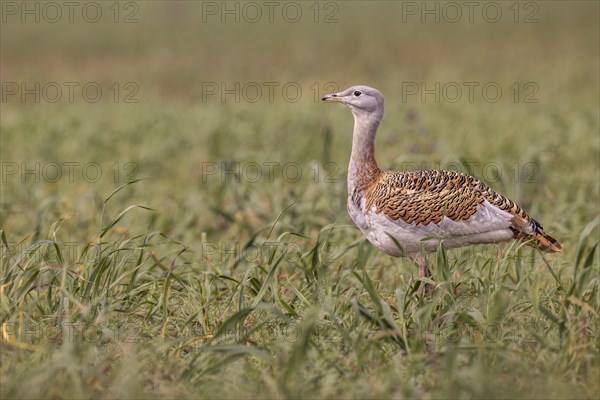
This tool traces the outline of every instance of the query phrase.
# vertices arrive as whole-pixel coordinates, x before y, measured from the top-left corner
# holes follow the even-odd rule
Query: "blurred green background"
[[[591,223],[599,217],[600,5],[596,1],[498,2],[395,2],[391,1],[305,2],[202,2],[198,1],[76,2],[72,11],[61,2],[2,2],[0,50],[2,180],[0,222],[4,235],[2,296],[3,350],[1,382],[5,396],[153,397],[151,387],[164,396],[283,397],[508,397],[592,397],[598,395],[598,263],[594,251],[599,231]],[[370,251],[346,214],[345,174],[351,144],[352,116],[344,107],[320,103],[320,96],[356,84],[375,86],[386,96],[386,112],[377,141],[377,158],[382,169],[449,168],[471,173],[526,208],[566,250],[549,261],[563,281],[582,279],[591,283],[577,295],[563,289],[536,255],[523,276],[509,285],[507,274],[487,275],[489,265],[518,270],[520,263],[495,247],[449,253],[454,278],[486,282],[466,299],[440,296],[429,308],[418,302],[402,311],[397,291],[405,292],[416,272],[410,263]],[[398,324],[419,329],[474,310],[507,326],[538,317],[549,332],[547,341],[537,336],[530,351],[502,340],[489,344],[467,337],[464,352],[423,347],[417,336],[405,359],[376,336],[383,325],[348,328],[346,322],[356,323],[352,302],[369,291],[346,270],[368,271]],[[269,353],[267,360],[233,346],[206,360],[191,351],[184,356],[174,351],[195,323],[212,336],[235,309],[243,310],[244,297],[257,298],[301,324],[328,312],[342,319],[339,335],[355,333],[370,340],[344,343],[359,350],[340,361],[342,350],[316,334],[301,347],[269,345],[254,337],[246,347],[258,346]],[[64,312],[64,297],[88,306],[88,315],[74,305],[67,314],[105,325],[144,314],[136,327],[150,338],[140,365],[129,348],[87,342],[74,350],[36,339],[24,341],[5,327],[50,320]],[[134,278],[125,289],[114,274],[115,284],[79,292],[76,283],[94,281],[95,263],[61,281],[61,273],[79,265],[87,243],[118,245],[134,242],[152,288],[137,291]],[[283,283],[258,296],[271,255],[260,251],[260,260],[232,264],[240,252],[231,250],[256,240],[280,242],[283,234],[293,231],[302,259],[279,266],[302,297]],[[46,238],[60,245],[75,244],[75,250],[53,270],[46,260],[16,261],[18,253]],[[337,227],[326,239],[335,244],[332,260],[322,263],[311,258],[330,223]],[[187,251],[175,288],[157,260],[167,265],[179,249]],[[66,368],[56,359],[82,368],[53,382],[49,372]],[[98,233],[131,204],[153,209],[131,209],[102,235]],[[256,273],[256,290],[243,291],[245,279]],[[324,268],[313,281],[302,268]],[[194,364],[200,359],[223,367],[203,369]],[[163,240],[139,239],[150,232],[161,232]],[[144,179],[128,186],[106,201],[115,189],[135,179]],[[38,268],[41,274],[15,279]],[[294,315],[277,297],[294,306]],[[590,271],[582,277],[579,261]]]
[[[151,177],[140,190],[162,195],[151,205],[170,215],[182,209],[175,203],[189,199],[186,212],[204,214],[204,206],[224,207],[210,202],[222,179],[198,179],[205,162],[261,163],[266,162],[298,162],[306,179],[313,161],[337,164],[338,185],[327,185],[335,199],[341,219],[344,214],[343,181],[349,150],[352,119],[347,111],[317,103],[325,93],[359,83],[378,87],[387,97],[387,113],[379,135],[378,158],[382,167],[399,168],[415,164],[428,168],[443,167],[459,160],[482,165],[469,172],[499,184],[483,169],[486,163],[499,163],[501,175],[512,184],[496,188],[536,207],[545,207],[546,220],[558,227],[571,221],[555,222],[560,215],[572,215],[572,207],[588,207],[580,219],[589,219],[598,203],[587,197],[584,204],[572,203],[583,192],[597,200],[598,100],[598,5],[593,2],[497,3],[455,7],[441,2],[359,2],[276,3],[270,18],[268,5],[262,3],[183,2],[99,3],[93,7],[58,8],[63,16],[54,24],[56,8],[42,2],[23,15],[20,3],[3,3],[2,46],[2,160],[13,162],[3,174],[3,226],[19,235],[27,233],[38,212],[50,212],[57,207],[39,210],[49,192],[60,192],[59,199],[75,201],[69,192],[94,196],[110,190],[117,170],[135,177]],[[81,163],[73,169],[75,180],[82,180],[89,162],[98,162],[103,176],[98,182],[53,182],[52,162],[59,162],[63,176],[70,172],[65,162]],[[284,178],[273,183],[261,178],[255,187],[269,186],[268,195],[276,196],[289,190],[315,190]],[[39,161],[41,167],[22,184],[24,172]],[[551,178],[563,171],[570,171],[567,182]],[[272,202],[271,214],[277,211],[286,200]],[[254,9],[261,9],[261,18],[254,24]],[[84,96],[94,98],[99,86],[102,94],[95,103]],[[540,201],[557,195],[566,201]],[[135,170],[125,170],[128,162],[135,163]],[[537,170],[522,171],[534,162]],[[25,95],[28,88],[41,96]],[[69,100],[69,82],[74,96]]]

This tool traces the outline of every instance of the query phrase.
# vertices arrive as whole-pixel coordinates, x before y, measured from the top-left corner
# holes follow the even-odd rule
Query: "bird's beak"
[[[322,99],[322,101],[327,102],[341,102],[342,100],[341,95],[340,97],[339,93],[332,93],[325,95]]]

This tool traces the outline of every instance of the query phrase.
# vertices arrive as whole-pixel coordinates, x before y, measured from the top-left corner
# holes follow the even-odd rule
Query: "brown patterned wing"
[[[455,221],[466,220],[477,212],[477,205],[484,200],[482,189],[486,187],[475,178],[458,172],[439,170],[408,172],[384,171],[379,178],[365,193],[367,209],[375,205],[377,212],[382,212],[394,220],[401,220],[409,224],[414,223],[418,225],[439,224],[445,216]]]
[[[454,221],[465,221],[477,213],[478,205],[486,200],[493,206],[513,216],[510,222],[515,238],[531,246],[536,246],[545,252],[557,252],[562,250],[561,243],[545,233],[541,225],[527,214],[522,208],[508,198],[497,193],[476,178],[458,172],[441,170],[408,172],[383,171],[378,178],[365,192],[366,209],[370,211],[374,205],[377,212],[385,214],[393,220],[419,225],[440,224],[445,216]]]

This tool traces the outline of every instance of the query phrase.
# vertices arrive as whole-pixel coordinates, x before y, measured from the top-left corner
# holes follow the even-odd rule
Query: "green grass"
[[[431,24],[399,23],[398,5],[387,1],[374,10],[365,2],[340,3],[338,24],[239,24],[199,23],[198,3],[140,3],[139,24],[2,24],[1,82],[99,82],[105,89],[113,82],[136,82],[139,102],[22,102],[14,98],[2,103],[0,123],[2,147],[0,306],[0,395],[5,398],[563,398],[597,398],[600,392],[600,349],[599,182],[600,120],[597,3],[541,2],[538,24],[488,23]],[[386,257],[366,242],[347,215],[345,179],[353,118],[344,107],[316,102],[310,87],[315,81],[324,95],[327,81],[342,88],[359,82],[380,88],[386,97],[386,114],[377,143],[378,162],[385,168],[444,167],[468,171],[525,207],[564,248],[564,253],[547,255],[517,244],[479,246],[429,255],[437,290],[429,299],[414,295],[420,283],[416,269],[408,260]],[[297,82],[304,91],[299,101],[220,101],[218,96],[202,100],[202,82]],[[401,100],[405,82],[497,82],[505,92],[500,101],[420,101],[418,95]],[[510,85],[538,84],[537,103],[514,102]],[[61,165],[63,176],[54,180],[54,165]],[[72,180],[65,163],[74,163]]]

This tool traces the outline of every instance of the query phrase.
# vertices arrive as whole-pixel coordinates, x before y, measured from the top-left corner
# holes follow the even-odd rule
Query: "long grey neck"
[[[383,116],[383,108],[372,113],[354,112],[354,126],[352,148],[348,171],[348,191],[351,196],[356,193],[362,196],[364,191],[380,172],[375,159],[375,140],[377,129]]]

